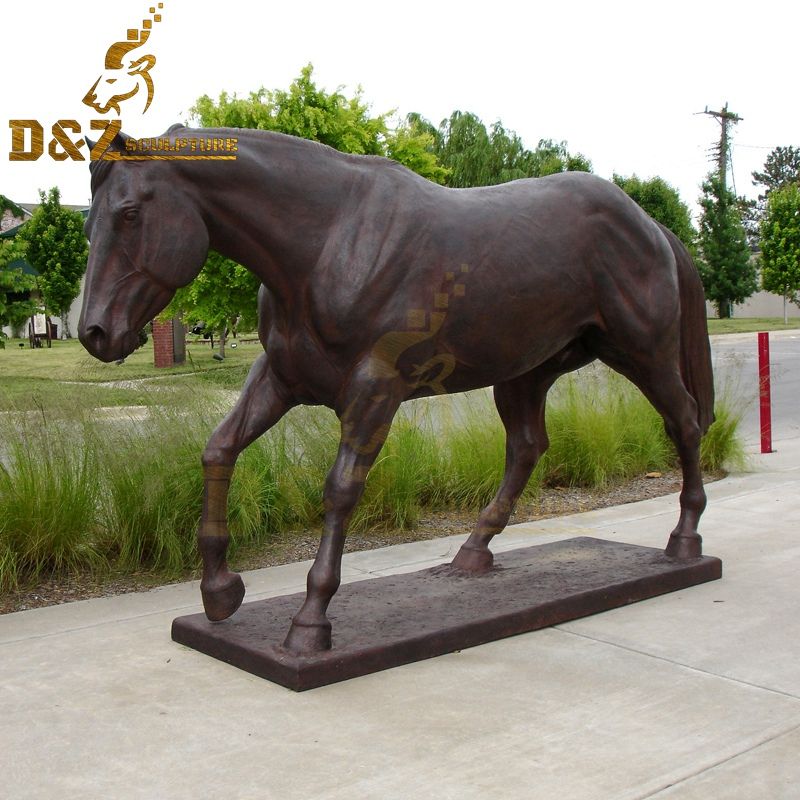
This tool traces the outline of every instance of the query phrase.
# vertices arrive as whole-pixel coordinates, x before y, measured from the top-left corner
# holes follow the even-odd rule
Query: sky
[[[172,123],[190,121],[189,109],[199,96],[288,87],[304,65],[312,62],[317,85],[330,91],[342,86],[349,97],[360,86],[373,112],[418,113],[437,124],[455,109],[476,113],[487,125],[498,120],[518,133],[531,150],[542,137],[566,141],[570,150],[588,156],[597,175],[659,176],[674,186],[696,215],[701,180],[712,168],[710,150],[720,139],[719,121],[700,112],[728,107],[743,119],[733,128],[732,177],[738,195],[757,196],[751,177],[776,145],[800,145],[800,107],[795,98],[797,71],[796,32],[800,26],[800,2],[674,0],[669,3],[567,0],[546,3],[503,0],[482,3],[408,0],[392,4],[351,0],[259,3],[248,0],[165,0],[143,51],[156,56],[153,103],[144,114],[134,98],[121,106],[124,131],[136,137],[159,135]],[[3,70],[0,91],[0,193],[18,202],[38,202],[38,190],[59,186],[63,203],[90,203],[88,162],[54,161],[47,153],[51,125],[60,119],[76,119],[90,137],[89,120],[117,118],[116,113],[100,114],[81,100],[102,71],[107,48],[151,15],[149,0],[84,0],[79,4],[46,0],[4,3],[1,14]],[[11,119],[36,119],[45,129],[45,152],[36,162],[10,162]]]

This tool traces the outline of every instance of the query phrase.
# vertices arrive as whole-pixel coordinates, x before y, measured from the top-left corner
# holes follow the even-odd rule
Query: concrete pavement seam
[[[656,798],[664,792],[681,785],[695,778],[758,749],[772,742],[782,738],[800,730],[800,724],[791,728],[767,738],[741,751],[690,774],[673,783],[664,786],[654,792],[638,796],[632,800],[649,800]]]
[[[197,604],[193,604],[164,609],[122,617],[104,620],[97,622],[66,628],[56,631],[19,637],[0,641],[0,647],[21,642],[38,640],[80,632],[109,625],[123,623],[167,613],[177,613],[189,610],[199,611],[202,607]]]
[[[754,688],[794,700],[800,703],[800,696],[740,679],[729,677],[678,661],[597,637],[564,629],[561,624],[551,628],[567,635],[573,636],[593,641],[649,658],[654,659],[695,672],[739,685]]]

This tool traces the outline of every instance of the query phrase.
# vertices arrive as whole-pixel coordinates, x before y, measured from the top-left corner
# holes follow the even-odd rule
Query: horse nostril
[[[99,352],[102,348],[107,338],[106,332],[101,325],[90,325],[84,330],[81,340],[88,350],[95,352]]]

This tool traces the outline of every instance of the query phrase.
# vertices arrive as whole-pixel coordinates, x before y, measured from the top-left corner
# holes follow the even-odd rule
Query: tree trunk
[[[787,297],[784,293],[783,299],[784,325],[788,325],[788,316],[787,301]]]
[[[223,327],[220,332],[219,341],[219,355],[222,360],[225,356],[225,347],[227,335],[227,328]]]
[[[72,337],[68,319],[69,309],[61,312],[62,334],[60,338],[65,339],[71,339]]]

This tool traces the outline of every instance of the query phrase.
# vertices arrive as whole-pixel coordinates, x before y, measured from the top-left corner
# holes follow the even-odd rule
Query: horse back
[[[457,391],[493,384],[537,366],[568,346],[590,328],[623,338],[634,335],[645,341],[674,324],[678,308],[678,286],[673,251],[655,223],[616,186],[589,174],[571,173],[477,189],[447,190],[402,170],[384,170],[337,222],[307,286],[308,310],[273,337],[278,346],[296,350],[295,357],[323,354],[330,366],[330,382],[350,371],[355,362],[371,361],[404,376],[411,387],[424,366],[440,377],[430,391]]]

